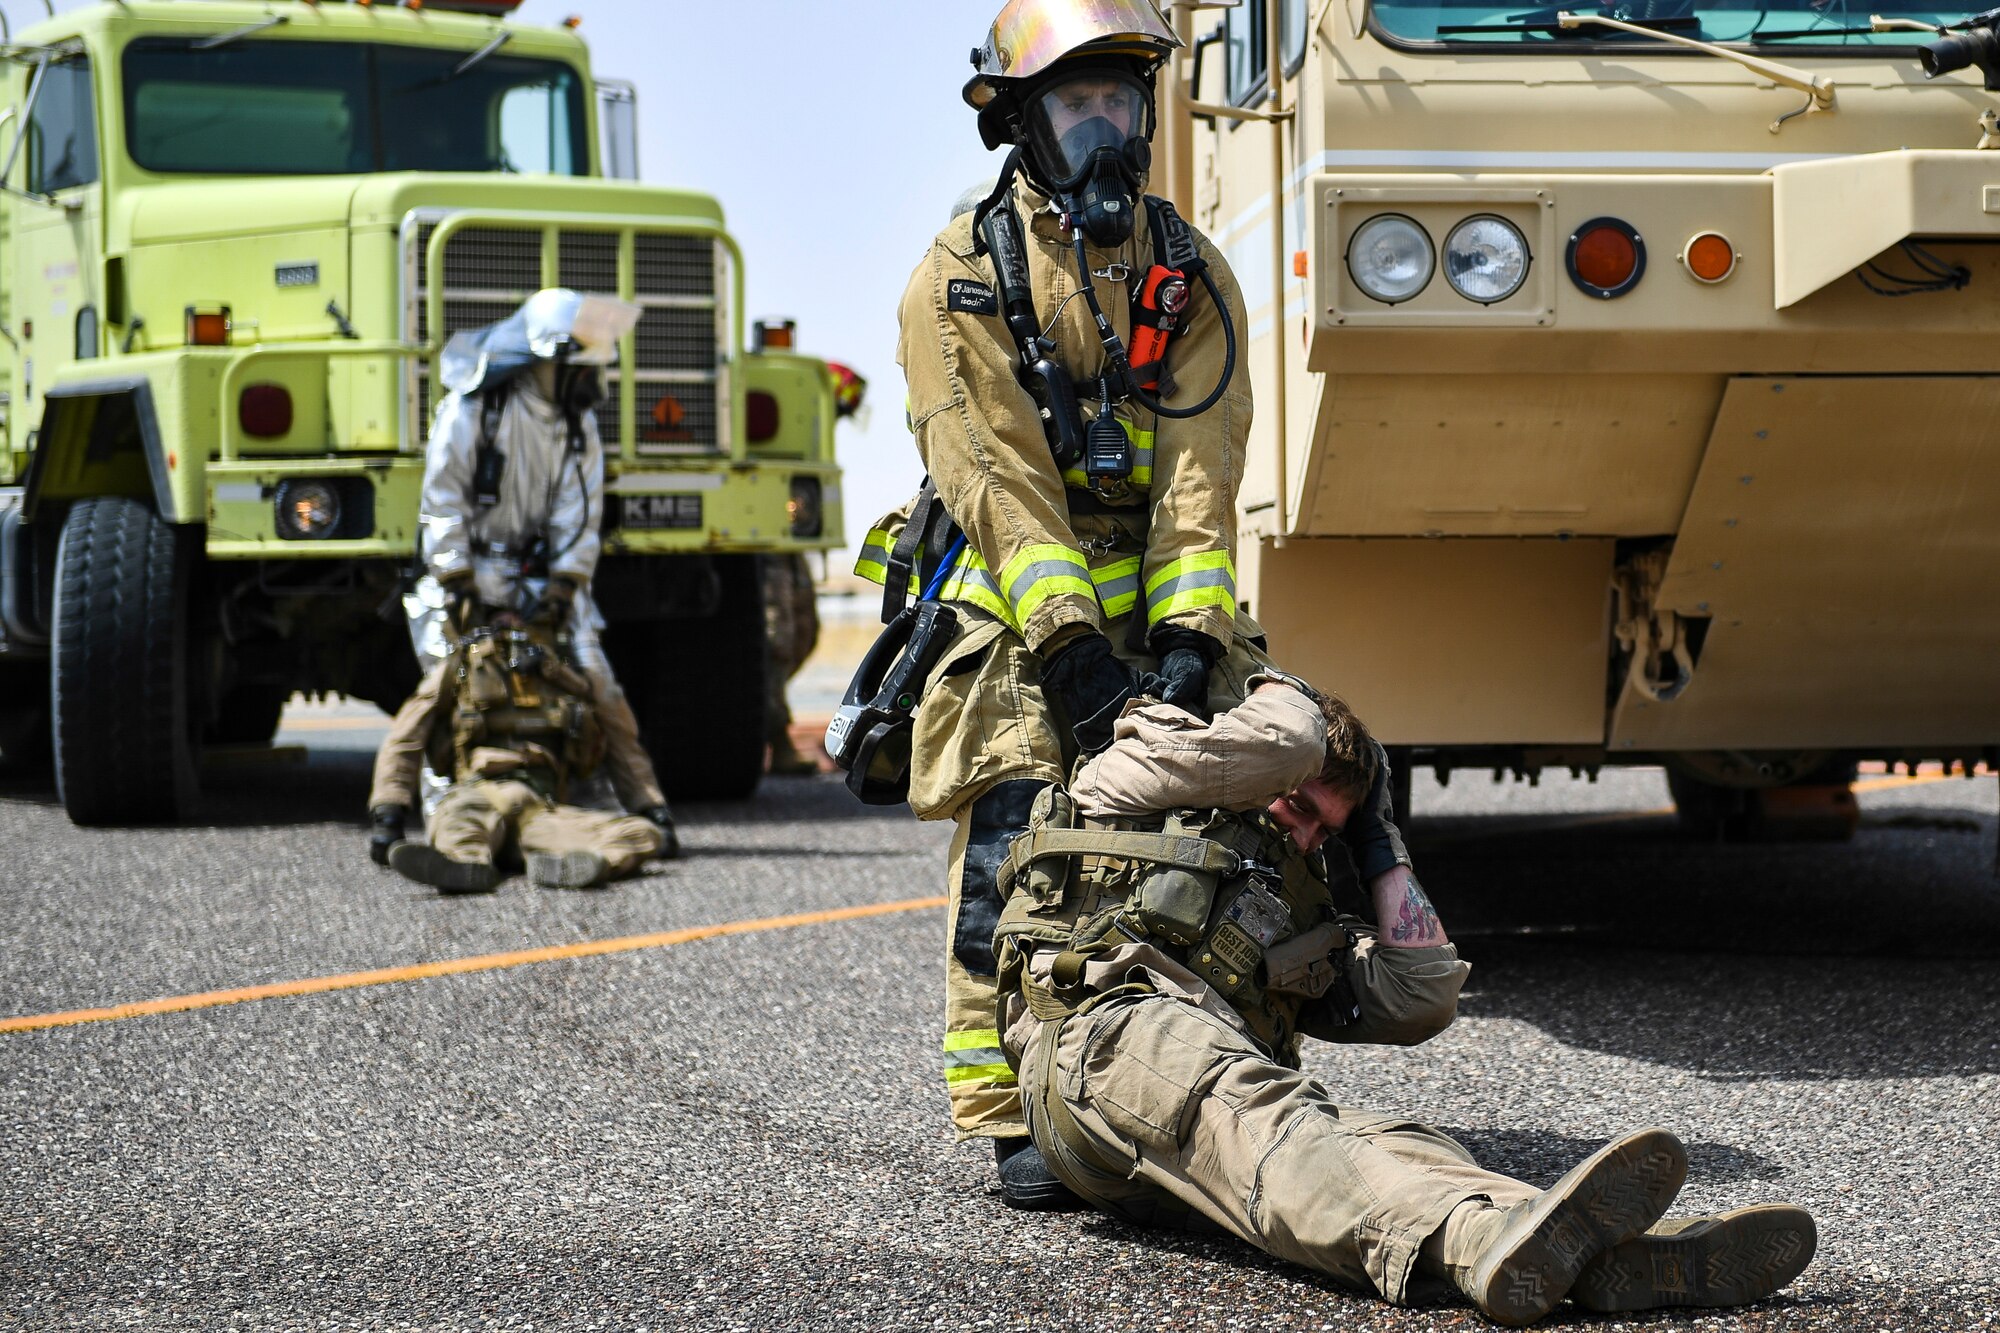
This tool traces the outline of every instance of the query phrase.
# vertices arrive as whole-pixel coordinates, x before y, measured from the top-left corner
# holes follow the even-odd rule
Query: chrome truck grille
[[[444,335],[503,319],[536,290],[549,285],[623,296],[643,307],[630,352],[606,372],[606,399],[596,410],[607,453],[633,451],[640,455],[698,455],[726,452],[729,432],[730,252],[711,236],[625,227],[562,227],[470,225],[449,234],[443,250]],[[404,337],[420,343],[428,340],[429,242],[448,212],[423,212],[407,218],[400,233]],[[416,361],[408,371],[406,437],[415,444],[427,438],[433,405],[441,394],[429,361]]]

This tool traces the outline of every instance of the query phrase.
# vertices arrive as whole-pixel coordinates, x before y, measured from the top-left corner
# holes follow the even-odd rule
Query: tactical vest
[[[519,755],[523,767],[506,775],[530,784],[547,799],[566,800],[570,781],[591,775],[603,758],[606,743],[596,718],[589,680],[562,660],[544,634],[519,629],[477,632],[457,643],[452,656],[456,702],[453,731],[454,769],[461,778],[475,773],[474,751],[487,747]]]
[[[1281,831],[1259,816],[1214,810],[1172,812],[1146,829],[1128,821],[1081,820],[1066,790],[1050,786],[1037,797],[1028,831],[1015,840],[996,877],[1006,901],[995,935],[1002,991],[1019,987],[1031,1010],[1046,1020],[1073,1012],[1089,999],[1078,983],[1089,959],[1126,943],[1151,943],[1225,997],[1278,1060],[1296,1067],[1300,1009],[1323,998],[1333,1022],[1350,1022],[1357,1012],[1343,963],[1355,940],[1334,923],[1337,914],[1327,880]],[[1052,991],[1038,987],[1024,974],[1022,954],[1029,949],[1056,949]]]

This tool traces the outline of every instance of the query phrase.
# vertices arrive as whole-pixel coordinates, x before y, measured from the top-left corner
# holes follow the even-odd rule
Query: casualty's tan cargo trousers
[[[492,864],[507,854],[592,852],[605,859],[608,878],[616,879],[634,872],[663,846],[663,833],[650,821],[635,815],[605,813],[549,802],[524,782],[499,778],[462,780],[446,791],[428,822],[430,845],[454,861]]]
[[[1007,1046],[1018,1054],[1029,1131],[1054,1173],[1096,1208],[1142,1225],[1185,1228],[1205,1220],[1266,1251],[1397,1303],[1407,1303],[1419,1250],[1459,1203],[1481,1196],[1504,1208],[1538,1193],[1532,1186],[1480,1168],[1463,1147],[1436,1129],[1413,1121],[1337,1105],[1315,1078],[1273,1062],[1221,1000],[1194,978],[1168,966],[1124,973],[1138,988],[1112,993],[1070,1018],[1039,1019],[1018,1001],[1011,1002]]]
[[[928,681],[915,721],[909,803],[918,818],[956,820],[947,873],[946,1027],[942,1055],[953,1123],[959,1137],[1016,1137],[1025,1133],[1016,1078],[1000,1046],[992,937],[1002,905],[995,875],[1013,837],[1026,828],[1034,793],[1047,784],[1065,782],[1074,753],[1067,720],[1046,700],[1039,681],[1040,660],[1011,628],[961,603],[959,636]],[[1249,677],[1273,664],[1256,643],[1263,631],[1247,616],[1239,615],[1229,652],[1211,673],[1211,709],[1218,712],[1243,702]],[[1146,670],[1157,665],[1152,656],[1130,648],[1128,617],[1110,622],[1105,631],[1121,658]]]

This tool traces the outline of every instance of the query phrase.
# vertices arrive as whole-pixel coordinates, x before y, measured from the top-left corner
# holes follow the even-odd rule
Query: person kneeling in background
[[[446,659],[400,709],[377,757],[369,803],[376,822],[370,856],[407,877],[451,893],[491,892],[500,883],[500,861],[523,856],[530,881],[548,887],[590,887],[631,873],[667,848],[672,829],[646,817],[589,810],[563,803],[572,783],[591,776],[605,757],[592,680],[562,659],[547,625],[508,620],[455,640]],[[430,817],[428,846],[402,840],[402,811],[413,803],[424,761],[451,782]],[[646,797],[644,788],[617,793],[628,804]]]

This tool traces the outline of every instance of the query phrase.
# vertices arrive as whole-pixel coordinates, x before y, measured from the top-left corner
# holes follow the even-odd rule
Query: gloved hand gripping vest
[[[1223,995],[1278,1059],[1296,1065],[1298,1034],[1345,1025],[1359,1016],[1345,964],[1355,939],[1337,925],[1331,890],[1313,863],[1262,817],[1221,811],[1177,811],[1162,818],[1156,831],[1082,821],[1065,789],[1050,786],[1037,797],[1028,831],[1014,840],[996,882],[1007,899],[996,933],[1002,992],[1019,987],[1031,1010],[1046,1018],[1073,1011],[1091,998],[1079,985],[1088,960],[1124,943],[1151,943]],[[1038,988],[1026,975],[1025,956],[1044,949],[1054,950],[1053,989]]]

